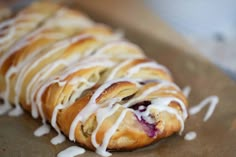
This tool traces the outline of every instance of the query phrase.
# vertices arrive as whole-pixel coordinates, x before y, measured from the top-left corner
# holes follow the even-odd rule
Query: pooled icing
[[[69,147],[57,154],[57,157],[74,157],[81,154],[85,153],[85,149],[82,148],[77,146],[73,146]]]
[[[34,135],[38,137],[42,136],[49,133],[50,131],[50,126],[47,124],[45,123],[42,125],[34,131]]]
[[[197,133],[193,131],[189,131],[191,132],[186,133],[184,137],[185,140],[189,141],[193,140],[197,137]]]

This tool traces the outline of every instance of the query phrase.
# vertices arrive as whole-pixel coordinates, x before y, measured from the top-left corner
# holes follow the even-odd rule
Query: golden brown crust
[[[64,8],[60,14],[56,14],[44,22],[40,27],[41,31],[35,36],[31,37],[29,42],[15,51],[3,60],[2,58],[2,63],[0,79],[1,91],[9,89],[9,101],[13,103],[18,101],[25,110],[37,112],[42,109],[41,117],[45,120],[51,123],[55,123],[64,134],[87,148],[94,150],[103,144],[106,136],[111,135],[108,142],[107,149],[114,150],[131,150],[146,146],[163,138],[180,131],[187,114],[186,115],[187,100],[179,88],[175,85],[169,72],[165,67],[145,57],[141,49],[135,45],[123,40],[108,27],[101,25],[97,25],[81,13]],[[13,66],[17,69],[10,77],[6,77]],[[85,116],[74,125],[76,119],[80,114]],[[38,6],[33,5],[30,10],[37,10]],[[72,22],[62,24],[65,18],[67,22]],[[56,119],[53,119],[57,110]],[[94,145],[94,141],[97,142],[98,146]],[[114,126],[114,132],[110,131]],[[75,126],[74,131],[73,135],[73,126]],[[51,38],[47,36],[51,34]],[[69,136],[74,135],[74,138]]]

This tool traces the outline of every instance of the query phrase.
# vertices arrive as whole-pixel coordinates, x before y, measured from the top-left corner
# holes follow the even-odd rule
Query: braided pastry
[[[91,149],[104,156],[111,155],[107,150],[130,150],[146,146],[160,139],[171,135],[177,132],[182,132],[184,128],[184,122],[187,117],[187,100],[177,85],[175,85],[168,69],[153,60],[147,58],[139,47],[127,41],[118,33],[114,32],[107,26],[95,23],[83,14],[57,5],[42,3],[35,3],[17,14],[13,21],[7,28],[6,35],[0,37],[1,44],[0,73],[0,89],[4,104],[0,106],[0,114],[10,111],[9,115],[16,116],[24,112],[21,108],[31,113],[33,118],[41,117],[43,125],[35,131],[35,136],[41,136],[49,132],[49,123],[59,134],[50,141],[54,144],[59,144],[65,140],[65,136],[85,147]],[[27,17],[25,21],[18,21],[23,15]],[[11,29],[16,31],[13,35],[9,35]],[[1,22],[1,26],[9,21]],[[9,104],[14,104],[15,108],[10,110],[13,106]],[[2,26],[0,31],[5,31]],[[40,11],[42,7],[45,11]],[[39,18],[30,18],[35,16]]]

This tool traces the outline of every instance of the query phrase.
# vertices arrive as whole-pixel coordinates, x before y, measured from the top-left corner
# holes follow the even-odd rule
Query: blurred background
[[[199,53],[207,58],[212,62],[225,71],[232,78],[236,81],[236,0],[127,0],[68,0],[47,0],[50,1],[68,3],[77,3],[85,10],[93,10],[98,16],[105,17],[111,21],[117,22],[118,28],[120,22],[126,25],[130,25],[140,31],[145,31],[161,40],[173,45],[178,46],[188,51],[192,51],[192,49],[197,49],[196,53]],[[12,10],[16,10],[35,0],[0,0],[0,10],[3,14],[0,14],[0,19],[9,15],[9,10],[7,10],[5,6],[10,6]],[[191,47],[187,46],[186,41],[189,43]]]
[[[232,77],[236,80],[236,0],[146,0],[145,2],[148,7],[151,8],[154,13],[167,23],[179,33],[183,35],[195,48],[199,49],[199,52],[221,68]]]

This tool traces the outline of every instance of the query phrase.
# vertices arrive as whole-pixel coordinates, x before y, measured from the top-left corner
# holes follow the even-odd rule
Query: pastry
[[[131,150],[146,146],[168,136],[177,132],[181,133],[184,128],[184,122],[188,115],[186,109],[188,105],[187,100],[178,86],[174,83],[171,75],[168,69],[145,56],[141,48],[123,38],[121,34],[113,31],[107,26],[100,24],[94,22],[82,13],[57,5],[37,2],[22,11],[25,12],[34,12],[34,16],[41,17],[37,20],[29,19],[30,23],[28,27],[22,29],[22,33],[15,34],[14,42],[6,40],[4,44],[9,45],[1,51],[0,66],[0,77],[1,95],[4,100],[4,105],[0,105],[0,113],[8,112],[9,115],[16,116],[23,113],[22,107],[25,111],[30,112],[33,118],[41,118],[43,125],[34,132],[35,136],[41,136],[49,132],[50,128],[49,123],[59,134],[51,140],[52,144],[61,144],[66,138],[94,151],[103,156],[110,156],[109,150]],[[13,23],[8,27],[16,29],[21,29],[17,23]],[[47,13],[40,11],[42,7],[48,8]],[[19,12],[16,17],[22,16],[22,12]],[[0,37],[3,42],[4,37]]]

